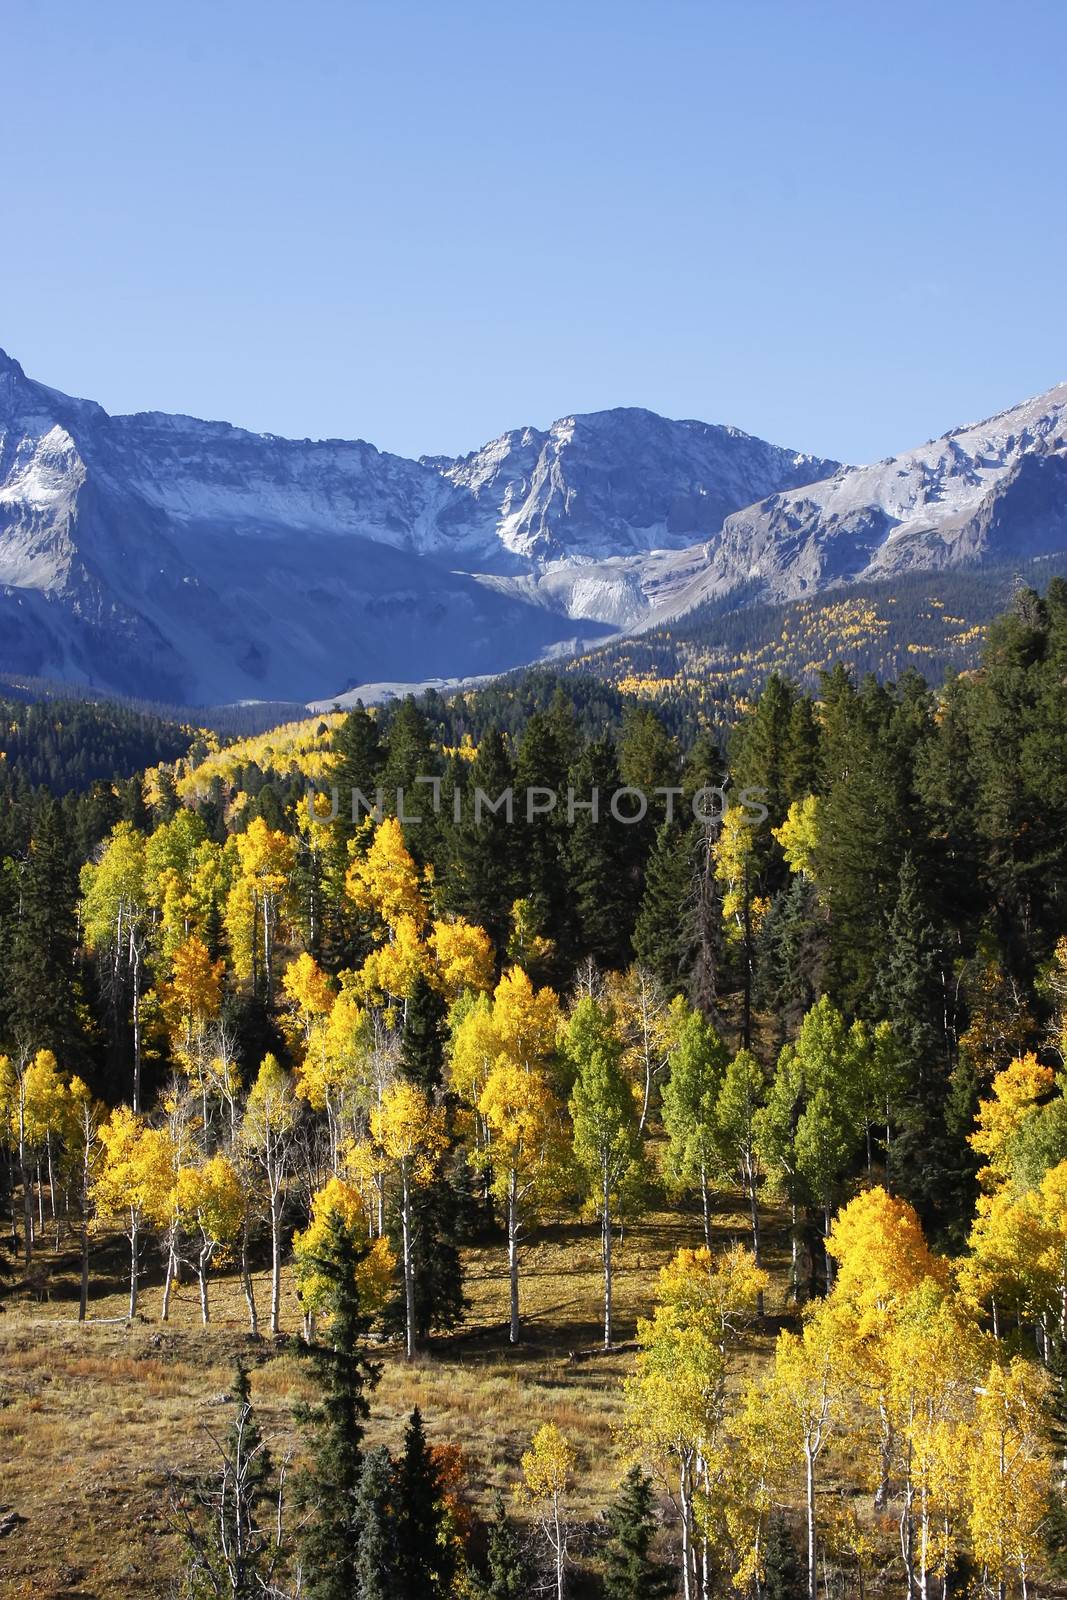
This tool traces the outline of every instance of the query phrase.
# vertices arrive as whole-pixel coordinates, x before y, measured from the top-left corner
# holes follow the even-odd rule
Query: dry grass
[[[228,1276],[212,1282],[212,1326],[201,1327],[195,1283],[175,1290],[168,1325],[159,1324],[160,1282],[147,1278],[137,1321],[126,1326],[121,1247],[108,1241],[97,1264],[106,1281],[91,1297],[89,1322],[78,1326],[73,1258],[53,1258],[47,1302],[14,1299],[0,1320],[0,1504],[19,1511],[27,1520],[0,1541],[0,1596],[51,1600],[167,1595],[179,1555],[166,1517],[167,1474],[192,1472],[204,1463],[205,1429],[226,1416],[220,1405],[238,1352],[256,1364],[252,1387],[265,1429],[280,1449],[296,1442],[291,1407],[307,1394],[307,1378],[291,1339],[251,1343],[239,1284]],[[589,1515],[609,1497],[620,1468],[612,1436],[620,1415],[622,1378],[631,1364],[636,1320],[652,1303],[656,1271],[679,1247],[700,1243],[700,1225],[694,1214],[663,1211],[628,1228],[617,1258],[617,1347],[610,1354],[598,1349],[602,1295],[598,1233],[590,1226],[563,1221],[538,1233],[525,1253],[523,1285],[525,1344],[514,1350],[506,1342],[506,1256],[496,1244],[467,1251],[468,1321],[409,1366],[394,1347],[382,1348],[383,1376],[374,1398],[370,1438],[396,1445],[413,1404],[421,1405],[431,1436],[462,1447],[482,1496],[515,1479],[522,1450],[538,1424],[552,1419],[572,1437],[582,1455],[577,1509]],[[285,1275],[282,1326],[293,1336],[301,1326],[294,1285]],[[722,1242],[743,1234],[744,1218],[727,1203],[716,1220]],[[266,1274],[255,1282],[261,1307],[269,1302]]]

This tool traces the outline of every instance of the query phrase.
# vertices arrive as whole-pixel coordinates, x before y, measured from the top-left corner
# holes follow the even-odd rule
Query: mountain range
[[[704,601],[779,599],[915,569],[988,563],[1067,550],[1067,386],[874,466],[850,467],[776,446],[732,428],[625,408],[563,418],[546,430],[515,429],[466,457],[403,459],[361,441],[297,441],[163,412],[119,416],[36,382],[0,350],[0,669],[192,704],[251,699],[322,699],[368,681],[489,673],[676,617]]]

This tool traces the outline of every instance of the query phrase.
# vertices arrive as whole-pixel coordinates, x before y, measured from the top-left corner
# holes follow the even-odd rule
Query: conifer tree
[[[561,714],[535,712],[528,720],[518,748],[515,773],[517,849],[522,887],[535,932],[553,945],[535,976],[551,981],[560,978],[576,956],[575,933],[564,862],[567,772],[574,741],[574,728]]]
[[[406,999],[400,1047],[400,1066],[405,1078],[432,1096],[441,1089],[444,1052],[444,1029],[446,1009],[438,990],[431,985],[424,972],[420,970],[416,975]]]
[[[514,767],[503,734],[491,728],[480,742],[476,758],[470,765],[460,820],[449,827],[449,858],[446,882],[448,908],[462,914],[488,933],[499,955],[507,942],[511,908],[517,893],[517,827]]]
[[[451,1593],[455,1567],[454,1548],[444,1536],[445,1509],[443,1504],[440,1471],[427,1444],[420,1411],[416,1405],[406,1428],[403,1453],[395,1465],[393,1491],[398,1551],[397,1600],[446,1600]]]
[[[603,1547],[604,1569],[604,1600],[668,1600],[674,1589],[674,1574],[669,1566],[654,1559],[652,1549],[657,1531],[657,1521],[654,1513],[651,1481],[636,1464],[631,1468],[623,1482],[618,1497],[606,1514],[607,1536]]]
[[[614,748],[608,737],[589,742],[568,775],[568,786],[573,792],[573,820],[567,826],[566,861],[581,950],[607,969],[624,968],[630,957],[630,933],[640,895],[640,884],[627,838],[629,828],[612,817],[609,803],[622,784]]]
[[[881,1014],[891,1023],[904,1087],[898,1130],[887,1152],[887,1174],[891,1185],[917,1207],[928,1227],[943,1227],[954,1222],[960,1230],[972,1206],[974,1162],[962,1137],[950,1142],[945,1121],[946,1105],[950,1097],[950,1054],[943,1021],[950,1003],[942,941],[928,909],[916,865],[909,854],[901,865],[896,902],[888,926],[883,960],[874,989],[874,1003]]]
[[[691,839],[676,823],[664,821],[656,834],[655,844],[646,866],[643,894],[633,933],[633,947],[636,958],[657,976],[670,994],[681,992],[691,965],[695,942],[694,913],[694,875],[688,847]]]
[[[762,1600],[806,1600],[807,1586],[802,1567],[787,1523],[780,1513],[773,1513],[769,1520],[763,1547],[763,1580],[761,1590]]]
[[[312,1265],[325,1284],[328,1321],[327,1341],[307,1346],[307,1357],[318,1392],[317,1402],[297,1412],[304,1429],[309,1463],[300,1486],[300,1500],[306,1518],[300,1541],[300,1557],[307,1600],[351,1600],[360,1593],[359,1551],[362,1532],[360,1493],[363,1462],[362,1443],[369,1406],[366,1391],[377,1383],[381,1368],[368,1362],[361,1348],[369,1323],[361,1307],[356,1272],[366,1252],[336,1214],[328,1216],[324,1243]]]
[[[401,1556],[394,1497],[394,1462],[385,1446],[379,1446],[366,1453],[363,1461],[356,1503],[356,1519],[358,1530],[358,1547],[355,1560],[356,1586],[352,1591],[352,1600],[399,1600]]]
[[[532,1589],[532,1577],[530,1565],[514,1522],[508,1515],[503,1496],[498,1489],[494,1497],[492,1517],[488,1527],[486,1563],[486,1576],[474,1579],[474,1592],[478,1600],[526,1600]]]

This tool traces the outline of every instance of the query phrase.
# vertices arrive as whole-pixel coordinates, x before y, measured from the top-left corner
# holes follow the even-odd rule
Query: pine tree
[[[449,908],[469,918],[488,933],[498,953],[502,953],[507,942],[511,908],[517,892],[517,819],[515,813],[515,773],[504,736],[496,729],[490,729],[479,744],[477,756],[470,766],[460,820],[452,823],[449,833],[449,861],[445,892]]]
[[[508,1515],[502,1493],[498,1489],[493,1500],[493,1512],[488,1531],[486,1566],[486,1577],[475,1579],[474,1590],[478,1600],[526,1600],[532,1589],[532,1571],[514,1522]]]
[[[604,1565],[604,1600],[666,1600],[674,1591],[674,1572],[668,1565],[656,1561],[651,1553],[657,1531],[651,1480],[643,1474],[639,1466],[633,1466],[627,1474],[617,1499],[606,1514],[607,1536],[603,1549]]]
[[[356,1586],[351,1592],[352,1600],[398,1600],[402,1592],[400,1575],[401,1563],[399,1532],[394,1501],[394,1462],[384,1445],[367,1452],[363,1462],[356,1504],[356,1520],[358,1528],[358,1547],[355,1553]]]
[[[802,1019],[818,998],[826,956],[825,919],[819,915],[815,887],[799,873],[773,899],[759,931],[757,945],[756,1004],[773,1014],[778,1030],[777,1047],[794,1037]]]
[[[787,1524],[781,1514],[775,1513],[770,1518],[764,1542],[762,1600],[806,1600],[808,1585]]]
[[[356,1272],[365,1252],[337,1216],[330,1214],[323,1248],[312,1265],[327,1285],[328,1342],[307,1346],[307,1357],[320,1395],[316,1403],[297,1412],[305,1431],[309,1463],[298,1493],[306,1520],[299,1545],[308,1600],[352,1600],[359,1592],[358,1552],[361,1533],[360,1494],[364,1424],[369,1413],[367,1390],[377,1383],[381,1369],[366,1360],[361,1347],[369,1323],[360,1306]]]
[[[573,791],[574,815],[567,828],[566,855],[568,881],[578,930],[580,948],[605,968],[620,969],[628,963],[631,954],[630,935],[639,901],[640,883],[627,837],[630,828],[612,818],[609,803],[622,784],[613,745],[608,737],[589,742],[567,777]],[[596,813],[587,808],[595,799]]]
[[[68,1064],[80,1035],[75,1011],[76,889],[76,874],[60,807],[48,798],[35,811],[31,844],[18,871],[17,899],[9,943],[7,1001],[9,1038],[32,1049],[49,1048]]]
[[[567,770],[574,739],[573,723],[568,724],[562,709],[557,713],[534,713],[528,721],[518,748],[515,773],[517,848],[523,891],[529,901],[533,925],[538,934],[552,943],[553,949],[537,979],[558,980],[576,957],[575,932],[564,864]]]
[[[961,1138],[950,1140],[946,1127],[946,1106],[951,1097],[949,1044],[943,1023],[948,1003],[946,995],[947,975],[941,939],[928,909],[918,871],[910,856],[906,856],[899,874],[897,897],[885,938],[884,953],[873,992],[878,1013],[891,1023],[905,1092],[897,1131],[887,1154],[887,1173],[891,1186],[916,1206],[928,1227],[962,1226],[973,1205],[973,1155]]]
[[[444,805],[440,814],[434,810],[432,784],[423,781],[440,775],[440,761],[434,749],[429,722],[410,695],[393,714],[387,730],[387,753],[381,775],[386,814],[398,816],[402,804],[402,822],[405,842],[420,868],[431,862],[438,863],[442,857],[442,823],[449,807]]]
[[[398,1600],[445,1600],[450,1593],[455,1572],[454,1548],[443,1536],[445,1514],[439,1470],[427,1444],[420,1411],[417,1406],[412,1413],[405,1433],[404,1450],[394,1470],[394,1500],[398,1545]]]
[[[416,976],[406,1000],[400,1050],[400,1067],[405,1077],[429,1094],[435,1094],[441,1088],[444,1051],[444,1029],[446,1009],[439,993],[421,970]]]
[[[414,1316],[416,1340],[422,1345],[431,1333],[451,1330],[462,1321],[468,1305],[464,1289],[463,1263],[460,1246],[464,1234],[467,1208],[473,1211],[474,1202],[469,1189],[470,1169],[462,1148],[445,1153],[438,1162],[432,1180],[414,1190],[411,1203],[414,1241]],[[383,1320],[386,1331],[395,1337],[404,1334],[406,1309],[404,1284],[400,1283],[393,1299],[385,1309]],[[390,1218],[388,1233],[398,1260],[402,1257],[402,1219],[396,1211]]]
[[[683,990],[691,964],[695,942],[694,913],[694,875],[688,849],[689,838],[675,822],[661,823],[645,872],[644,891],[633,933],[633,947],[636,958],[656,975],[672,995]]]

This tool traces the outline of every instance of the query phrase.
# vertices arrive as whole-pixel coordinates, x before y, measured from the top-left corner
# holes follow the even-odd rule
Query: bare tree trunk
[[[172,1289],[176,1274],[176,1255],[173,1238],[168,1246],[161,1314],[161,1321],[165,1322],[169,1320],[170,1301]]]
[[[138,1114],[141,1108],[141,1040],[140,953],[137,948],[133,923],[131,924],[129,956],[133,986],[133,1002],[132,1009],[134,1062],[132,1104],[133,1113]]]
[[[131,1323],[136,1313],[138,1288],[138,1273],[139,1221],[135,1213],[131,1213],[130,1241],[131,1245],[130,1286],[128,1319]]]
[[[512,1172],[509,1189],[507,1210],[510,1314],[509,1327],[509,1341],[516,1345],[520,1339],[518,1237],[518,1222],[517,1179]]]
[[[405,1352],[407,1361],[413,1360],[415,1352],[415,1299],[414,1266],[412,1242],[412,1214],[409,1172],[405,1161],[402,1165],[402,1220],[403,1262],[405,1297]]]
[[[85,1321],[87,1314],[89,1283],[89,1235],[88,1220],[83,1210],[81,1230],[81,1259],[79,1313],[78,1318],[79,1322]]]
[[[603,1166],[602,1201],[602,1252],[604,1276],[604,1349],[611,1350],[613,1341],[612,1314],[613,1287],[612,1274],[612,1243],[610,1205],[611,1198],[610,1177],[606,1159]]]
[[[246,1216],[242,1230],[240,1270],[243,1288],[249,1315],[251,1337],[259,1339],[258,1316],[253,1284],[248,1261],[248,1220]]]
[[[280,1331],[280,1283],[281,1261],[281,1222],[280,1191],[273,1189],[271,1195],[272,1272],[271,1293],[271,1333],[277,1335]]]
[[[813,1456],[810,1449],[805,1451],[806,1485],[807,1561],[808,1575],[808,1600],[818,1600],[818,1585],[815,1504],[815,1480]]]
[[[202,1251],[198,1261],[199,1294],[202,1320],[202,1325],[207,1326],[209,1322],[208,1288],[207,1281],[207,1272],[209,1267],[210,1257],[206,1260]]]

